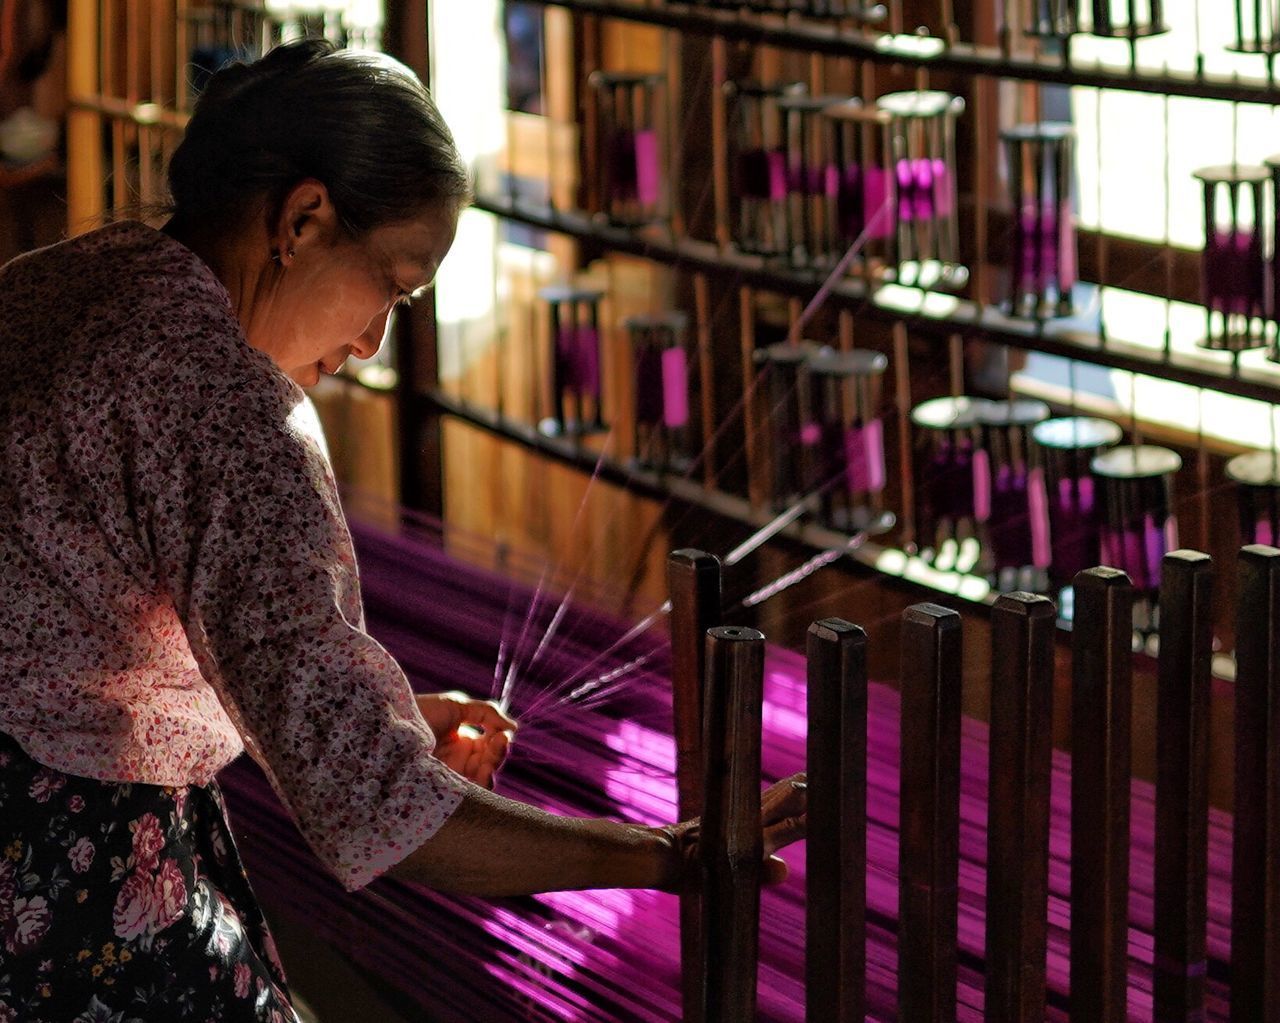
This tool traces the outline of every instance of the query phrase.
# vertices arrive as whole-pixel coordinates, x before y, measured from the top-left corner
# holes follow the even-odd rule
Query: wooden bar
[[[753,289],[741,286],[738,290],[739,298],[739,321],[743,387],[744,445],[746,456],[748,496],[753,508],[761,508],[766,504],[766,485],[769,478],[769,467],[763,464],[762,446],[758,433],[757,371],[755,361],[755,306]]]
[[[1160,646],[1158,672],[1156,756],[1157,760],[1154,925],[1154,1002],[1156,1022],[1203,1019],[1206,963],[1208,764],[1208,742],[1212,624],[1212,558],[1197,552],[1178,550],[1163,557],[1160,596]]]
[[[706,632],[721,621],[721,564],[715,556],[695,549],[681,549],[670,553],[667,564],[671,619],[673,707],[677,756],[678,816],[683,821],[700,815],[703,810],[703,696],[706,656]],[[684,1019],[692,1023],[700,1019],[703,997],[700,934],[701,899],[696,892],[684,892],[680,899],[681,954]]]
[[[807,720],[808,838],[806,848],[806,907],[805,1002],[807,1023],[860,1023],[865,1017],[865,978],[867,719],[866,633],[859,627],[836,617],[811,624],[807,639]]]
[[[1070,967],[1071,1019],[1077,1023],[1125,1023],[1127,1016],[1127,938],[1129,885],[1133,590],[1127,574],[1112,568],[1093,568],[1077,574],[1074,580],[1074,624],[1072,636],[1071,902]]]
[[[756,1003],[760,886],[763,866],[763,841],[760,796],[764,636],[754,629],[718,626],[707,633],[705,710],[706,794],[699,847],[703,881],[704,1023],[743,1023],[756,1019]]]
[[[700,412],[702,431],[702,477],[704,485],[709,489],[715,485],[717,477],[716,424],[714,375],[709,284],[705,274],[697,273],[694,277],[695,311]]]
[[[668,582],[671,605],[672,676],[675,723],[679,817],[684,820],[701,815],[703,808],[703,694],[705,674],[706,631],[721,623],[721,563],[714,555],[695,549],[679,549],[668,556]]]
[[[1053,692],[1053,646],[1057,611],[1049,599],[1025,592],[999,596],[992,613],[987,882],[985,1019],[994,1023],[1041,1019],[1045,1010]]]
[[[898,1018],[916,1023],[954,1023],[956,1016],[957,939],[957,893],[959,854],[959,801],[962,641],[960,615],[935,604],[917,604],[904,611],[901,641],[901,773],[899,855]]]
[[[892,327],[895,406],[897,421],[899,467],[901,494],[899,516],[902,544],[910,551],[917,541],[914,505],[913,454],[910,413],[912,406],[909,359],[909,342],[905,324],[899,320]]]
[[[1253,544],[1240,550],[1236,638],[1234,831],[1232,875],[1231,1012],[1232,1023],[1278,1023],[1280,1019],[1280,879],[1276,867],[1280,860],[1280,549]]]

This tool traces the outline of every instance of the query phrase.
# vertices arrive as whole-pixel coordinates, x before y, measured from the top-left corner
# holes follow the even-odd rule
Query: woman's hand
[[[418,708],[437,739],[435,754],[446,765],[469,780],[487,788],[493,788],[495,776],[505,758],[512,734],[518,726],[516,722],[500,710],[493,702],[473,699],[460,691],[438,694],[420,694],[415,697]]]
[[[761,814],[764,836],[764,871],[762,879],[764,884],[779,884],[786,880],[788,873],[787,863],[775,855],[778,850],[807,836],[807,783],[805,774],[799,773],[771,785],[762,795]],[[661,884],[663,890],[678,892],[697,885],[698,875],[698,846],[700,835],[700,818],[658,829],[668,836],[676,851],[670,876]]]

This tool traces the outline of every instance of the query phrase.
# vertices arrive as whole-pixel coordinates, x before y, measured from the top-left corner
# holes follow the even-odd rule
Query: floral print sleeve
[[[233,390],[208,411],[174,461],[149,517],[160,577],[169,590],[201,673],[213,686],[232,721],[262,764],[317,855],[347,888],[358,888],[397,862],[431,835],[461,802],[467,784],[432,755],[434,738],[417,710],[406,677],[388,652],[365,632],[353,549],[326,458],[308,427],[308,410],[297,388],[281,376],[274,389]]]

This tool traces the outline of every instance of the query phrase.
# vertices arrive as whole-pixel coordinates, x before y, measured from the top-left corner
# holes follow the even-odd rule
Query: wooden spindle
[[[1203,1019],[1206,961],[1208,767],[1208,741],[1212,623],[1212,558],[1199,552],[1179,550],[1164,556],[1160,600],[1160,648],[1158,666],[1156,824],[1154,918],[1154,1002],[1156,1022]]]
[[[1236,637],[1234,837],[1232,874],[1231,1019],[1234,1023],[1277,1023],[1280,1019],[1280,877],[1275,869],[1280,855],[1280,549],[1252,544],[1240,550]]]
[[[866,634],[860,627],[835,617],[811,624],[807,640],[808,736],[807,740],[808,826],[806,853],[806,1020],[810,1023],[861,1023],[865,1016],[865,934],[867,706]]]
[[[760,885],[763,867],[760,790],[764,636],[756,630],[738,627],[716,627],[707,632],[704,727],[706,774],[705,805],[699,846],[703,881],[702,930],[704,955],[704,1019],[705,1023],[744,1023],[756,1019],[756,999]]]
[[[1042,1019],[1045,1006],[1050,802],[1053,704],[1053,644],[1057,611],[1049,599],[1026,592],[999,596],[992,613],[987,883],[985,1020],[998,1022]]]
[[[695,549],[680,549],[669,554],[667,566],[671,616],[673,708],[677,757],[678,817],[684,821],[703,813],[703,696],[706,656],[706,633],[721,621],[721,564],[715,556]],[[703,998],[700,935],[701,900],[696,892],[684,892],[680,901],[682,984],[684,1019],[692,1023],[700,1019]]]
[[[901,641],[901,765],[899,885],[898,984],[899,1019],[923,1023],[954,1023],[956,1012],[957,889],[959,858],[959,794],[962,637],[960,615],[935,604],[918,604],[904,611]]]
[[[1128,576],[1114,568],[1094,568],[1079,573],[1074,580],[1074,626],[1072,635],[1071,906],[1070,963],[1071,1019],[1077,1023],[1125,1023],[1127,1010],[1127,934],[1129,885],[1133,590]]]

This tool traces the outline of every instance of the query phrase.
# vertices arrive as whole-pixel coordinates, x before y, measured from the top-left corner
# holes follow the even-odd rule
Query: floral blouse
[[[245,340],[227,292],[209,268],[185,246],[142,224],[128,221],[20,257],[0,269],[0,631],[0,728],[45,766],[87,778],[168,785],[206,784],[247,746],[264,767],[316,854],[346,887],[358,888],[400,860],[436,830],[459,804],[467,784],[432,755],[435,741],[396,662],[365,630],[355,559],[329,466],[302,390]]]

